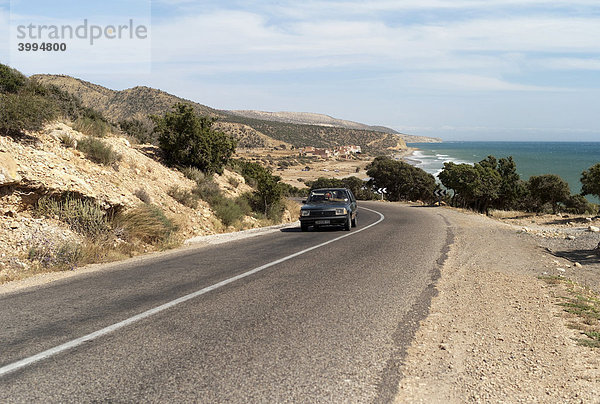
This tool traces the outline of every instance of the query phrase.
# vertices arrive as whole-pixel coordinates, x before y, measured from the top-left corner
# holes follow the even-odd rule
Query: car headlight
[[[308,216],[310,216],[310,211],[308,210],[302,210],[301,212],[301,216],[303,217]]]
[[[336,215],[346,215],[347,213],[347,212],[346,208],[336,208]]]

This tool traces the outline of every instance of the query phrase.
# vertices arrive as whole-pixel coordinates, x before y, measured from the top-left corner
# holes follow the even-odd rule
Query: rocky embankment
[[[32,133],[17,139],[0,135],[0,282],[14,277],[15,272],[24,271],[30,264],[27,259],[27,252],[30,247],[46,240],[80,240],[80,236],[57,218],[40,218],[35,215],[33,209],[37,201],[44,196],[59,196],[72,193],[78,197],[97,201],[107,213],[130,209],[147,201],[159,207],[179,226],[178,238],[182,239],[234,230],[224,227],[206,202],[200,201],[195,209],[183,205],[168,195],[173,186],[183,191],[192,189],[196,184],[178,171],[162,165],[157,157],[157,148],[147,145],[131,145],[127,139],[114,136],[103,138],[121,157],[119,161],[107,166],[90,161],[83,153],[73,146],[85,136],[64,123],[54,122],[39,133]],[[215,175],[214,180],[226,196],[232,197],[251,190],[241,175],[226,170],[222,176]],[[243,227],[250,228],[259,226],[258,220],[246,216]]]

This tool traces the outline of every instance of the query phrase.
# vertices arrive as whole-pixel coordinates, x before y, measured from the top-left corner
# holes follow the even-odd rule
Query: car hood
[[[322,209],[326,210],[338,208],[348,208],[350,204],[349,203],[339,202],[327,202],[325,203],[320,203],[306,204],[301,207],[302,210],[309,210]]]

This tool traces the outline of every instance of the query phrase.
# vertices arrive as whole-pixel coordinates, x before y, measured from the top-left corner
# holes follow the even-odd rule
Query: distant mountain
[[[270,112],[251,110],[234,110],[232,111],[225,111],[231,114],[248,118],[270,121],[274,121],[287,123],[336,127],[343,128],[375,131],[392,134],[399,134],[395,130],[381,126],[371,126],[364,124],[347,120],[337,119],[327,115],[315,113],[301,112]]]
[[[401,134],[400,136],[403,138],[406,143],[442,143],[443,139],[440,138],[430,137],[411,135]]]
[[[234,116],[258,120],[297,124],[322,126],[351,129],[371,131],[397,135],[402,138],[405,142],[420,143],[435,143],[442,142],[442,139],[429,137],[409,135],[401,133],[389,127],[368,125],[352,121],[339,119],[323,114],[303,112],[271,112],[252,110],[234,110],[230,111],[221,111]]]
[[[120,91],[113,90],[69,76],[59,75],[36,75],[31,78],[46,84],[51,84],[79,97],[84,105],[98,110],[115,123],[132,119],[147,120],[150,114],[163,114],[178,103],[184,102],[192,105],[199,114],[218,118],[217,128],[236,137],[241,147],[267,147],[281,144],[298,147],[310,146],[321,147],[330,147],[353,144],[361,146],[364,152],[375,154],[388,153],[392,150],[406,149],[406,145],[401,135],[389,128],[370,126],[354,122],[336,119],[325,115],[305,113],[265,113],[258,111],[230,111],[218,110],[173,95],[160,90],[146,87],[136,87]]]

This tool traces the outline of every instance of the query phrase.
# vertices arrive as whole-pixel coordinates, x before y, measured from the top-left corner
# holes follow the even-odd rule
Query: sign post
[[[442,198],[447,194],[447,191],[442,189],[438,189],[434,191],[434,195],[438,197],[438,203],[441,207]]]
[[[378,188],[377,193],[381,194],[381,198],[383,201],[384,197],[384,194],[387,194],[387,188]]]

